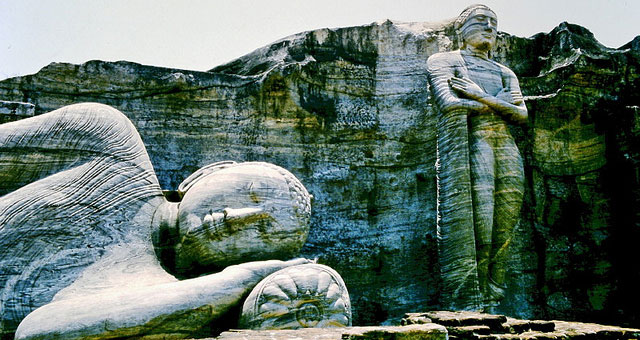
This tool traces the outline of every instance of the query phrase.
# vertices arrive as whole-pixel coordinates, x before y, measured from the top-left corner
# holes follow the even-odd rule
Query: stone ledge
[[[439,311],[422,313],[407,313],[402,321],[403,326],[356,327],[320,329],[312,328],[293,330],[231,330],[223,333],[214,340],[400,340],[625,340],[640,339],[640,329],[635,329],[576,322],[532,320],[522,320],[510,318],[500,315],[496,315],[473,312],[456,312]]]
[[[557,321],[552,321],[556,324],[556,331],[565,334],[568,339],[640,339],[640,329],[635,329],[625,328],[588,323]]]
[[[497,315],[474,312],[462,312],[440,311],[429,312],[423,313],[424,316],[431,319],[435,323],[448,327],[465,326],[478,326],[482,325],[487,326],[492,330],[501,330],[503,324],[507,323],[507,318],[502,315]]]
[[[419,324],[421,325],[396,326],[333,328],[320,329],[316,328],[311,328],[292,330],[231,330],[223,333],[215,339],[218,340],[327,340],[376,340],[381,339],[390,340],[394,339],[401,340],[448,340],[448,335],[447,330],[443,326],[435,324]]]
[[[473,312],[458,312],[437,311],[422,313],[407,313],[403,319],[402,324],[408,325],[432,322],[445,326],[451,340],[531,340],[535,339],[540,340],[548,339],[553,340],[593,340],[599,340],[640,339],[640,329],[633,329],[576,322],[533,320],[522,320],[510,318],[500,315],[495,315]]]
[[[30,103],[10,101],[0,100],[0,114],[7,115],[14,115],[24,117],[30,117],[34,115],[35,111],[35,105]]]

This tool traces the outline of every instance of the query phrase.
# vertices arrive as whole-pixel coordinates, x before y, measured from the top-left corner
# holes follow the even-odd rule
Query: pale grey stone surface
[[[75,294],[71,297],[56,299],[31,313],[22,321],[16,331],[16,339],[104,339],[152,336],[179,339],[193,336],[219,318],[240,302],[245,295],[265,276],[287,266],[298,265],[310,261],[303,259],[284,262],[276,260],[246,263],[228,267],[223,272],[186,280],[151,284],[140,287],[128,287],[124,285],[116,288],[99,290],[87,295]]]
[[[145,286],[149,281],[159,283],[176,280],[161,268],[153,253],[151,217],[162,200],[160,188],[141,140],[131,122],[117,110],[101,104],[80,104],[61,109],[49,114],[0,125],[0,182],[3,195],[0,199],[0,279],[0,302],[3,332],[12,332],[27,314],[50,301],[65,288],[81,291],[86,294],[99,291],[103,287],[114,288],[123,283]],[[100,279],[82,287],[70,288],[74,281],[81,280],[86,270],[95,271]],[[128,264],[140,264],[129,268]]]

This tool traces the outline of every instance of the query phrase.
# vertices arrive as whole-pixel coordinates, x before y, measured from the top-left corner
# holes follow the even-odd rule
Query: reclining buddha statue
[[[133,124],[118,110],[102,104],[85,103],[68,106],[34,117],[0,125],[0,335],[6,340],[15,334],[15,339],[82,339],[162,337],[175,338],[210,336],[213,331],[236,326],[239,318],[242,326],[253,328],[283,328],[349,326],[351,321],[349,297],[341,277],[330,268],[296,256],[309,235],[310,195],[298,179],[288,171],[276,165],[260,162],[221,162],[205,166],[187,178],[178,188],[180,202],[170,202],[164,197],[145,147]],[[234,315],[243,309],[243,316]]]

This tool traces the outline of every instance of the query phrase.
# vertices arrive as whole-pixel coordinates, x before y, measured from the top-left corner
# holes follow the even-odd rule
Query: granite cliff
[[[30,104],[3,103],[2,122],[50,111],[65,105],[86,101],[110,104],[128,115],[140,133],[168,196],[188,174],[206,164],[223,160],[272,162],[292,171],[314,196],[311,232],[302,254],[334,268],[343,276],[351,294],[355,326],[397,322],[406,311],[438,309],[440,284],[436,238],[436,147],[435,116],[427,86],[426,59],[435,52],[456,48],[458,43],[450,23],[406,23],[386,21],[365,26],[310,31],[290,36],[207,72],[171,69],[121,62],[91,61],[81,65],[53,63],[36,74],[0,81],[0,100]],[[640,71],[640,37],[616,50],[599,44],[587,29],[564,22],[550,32],[524,38],[501,33],[493,57],[517,73],[529,111],[529,123],[512,129],[525,160],[526,186],[525,201],[512,256],[509,291],[497,311],[517,318],[568,319],[638,326],[637,308],[640,298],[636,285],[640,276],[633,249],[640,236]]]

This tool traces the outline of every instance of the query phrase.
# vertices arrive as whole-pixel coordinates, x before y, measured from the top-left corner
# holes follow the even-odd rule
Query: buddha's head
[[[494,11],[484,5],[476,4],[468,7],[460,14],[455,22],[455,27],[463,42],[463,48],[470,46],[479,50],[488,51],[495,46],[497,37],[497,16]]]
[[[224,162],[204,167],[192,175],[180,185],[179,190],[183,197],[178,207],[177,221],[179,238],[176,247],[176,270],[183,273],[195,268],[211,267],[220,268],[235,264],[252,261],[274,259],[288,259],[298,254],[308,235],[310,211],[310,195],[297,178],[287,170],[269,163],[253,162],[242,163]]]

